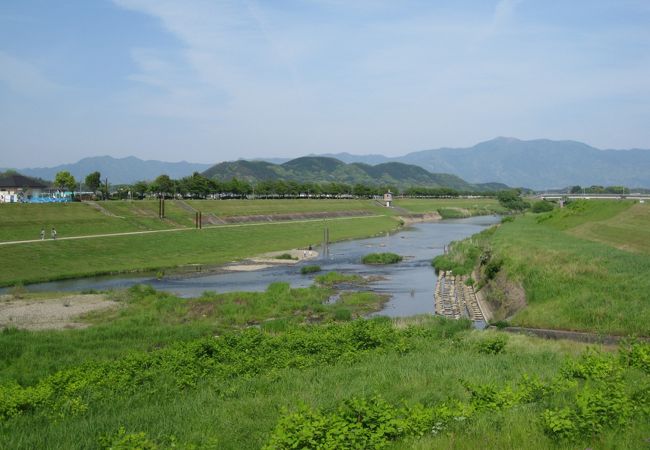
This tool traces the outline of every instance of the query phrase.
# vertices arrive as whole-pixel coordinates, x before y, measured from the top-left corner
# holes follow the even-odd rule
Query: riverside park
[[[309,200],[167,200],[162,218],[157,200],[0,205],[0,250],[4,264],[0,279],[0,448],[513,448],[644,448],[650,438],[650,309],[648,305],[650,262],[650,205],[630,200],[577,200],[541,213],[514,213],[492,198],[462,199],[396,199],[390,208],[369,199]],[[454,274],[475,297],[484,321],[480,327],[465,302],[456,318],[436,312],[435,284],[443,274]],[[57,229],[57,238],[40,239],[39,230]],[[192,283],[192,291],[180,290],[182,283]]]

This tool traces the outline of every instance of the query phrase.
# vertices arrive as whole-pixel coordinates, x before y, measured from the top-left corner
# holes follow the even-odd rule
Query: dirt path
[[[160,233],[164,233],[188,231],[199,231],[194,228],[187,227],[185,228],[180,228],[160,230],[153,230],[129,232],[113,233],[94,235],[63,237],[59,237],[55,240],[49,239],[44,240],[36,239],[32,240],[12,241],[0,242],[0,246],[7,245],[14,245],[36,243],[47,243],[66,240],[88,239],[108,237],[136,235]],[[340,220],[385,217],[382,215],[360,215],[358,216],[330,217],[322,217],[315,219],[293,220],[285,220],[255,223],[226,224],[222,225],[204,226],[203,229],[227,228],[260,226],[273,225],[280,225],[290,223],[304,223],[321,221],[325,219],[330,220]]]
[[[0,329],[12,327],[31,330],[84,328],[90,325],[79,320],[79,317],[88,312],[119,307],[119,303],[108,299],[103,295],[93,294],[91,295],[70,295],[62,297],[42,299],[16,299],[9,295],[0,296]]]

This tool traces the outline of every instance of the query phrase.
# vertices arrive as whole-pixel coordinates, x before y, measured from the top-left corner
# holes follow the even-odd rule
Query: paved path
[[[203,230],[223,228],[248,227],[270,225],[277,225],[297,223],[320,222],[324,220],[329,220],[327,221],[384,217],[383,215],[365,215],[361,216],[352,216],[314,219],[294,220],[269,222],[249,223],[221,225],[208,226],[204,226]],[[179,232],[184,231],[201,231],[194,228],[188,228],[179,228],[158,230],[154,230],[114,233],[94,235],[75,236],[67,237],[57,237],[56,241],[86,239],[121,236],[137,235],[159,233]],[[32,240],[12,241],[0,242],[0,246],[52,242],[56,240],[49,239],[34,239]]]

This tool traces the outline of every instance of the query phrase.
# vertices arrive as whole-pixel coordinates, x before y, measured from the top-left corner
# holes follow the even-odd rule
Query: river
[[[353,273],[380,279],[369,284],[367,288],[379,293],[389,295],[390,299],[379,314],[394,317],[402,317],[425,313],[434,314],[433,294],[436,281],[436,275],[430,263],[433,257],[442,253],[449,242],[466,238],[498,222],[500,218],[493,216],[479,216],[470,218],[427,223],[417,223],[394,233],[379,237],[346,241],[330,244],[328,257],[292,265],[281,265],[251,272],[230,272],[220,271],[204,273],[165,276],[159,279],[153,274],[129,274],[83,278],[36,284],[26,286],[27,291],[69,291],[102,290],[126,288],[136,284],[148,284],[158,290],[170,292],[181,297],[193,297],[201,295],[205,291],[223,292],[236,291],[263,291],[271,283],[277,281],[289,282],[293,287],[306,287],[312,284],[315,274],[301,275],[300,270],[303,264],[319,264],[324,271],[337,271],[343,273]],[[362,256],[374,252],[392,252],[403,256],[404,260],[400,264],[381,266],[369,266],[361,263]]]

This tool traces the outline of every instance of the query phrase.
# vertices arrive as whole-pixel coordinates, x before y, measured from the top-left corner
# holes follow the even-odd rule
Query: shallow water
[[[319,264],[324,271],[337,271],[343,273],[354,273],[365,276],[382,277],[381,280],[370,283],[367,288],[379,293],[388,294],[391,298],[379,314],[394,317],[402,317],[425,313],[434,314],[433,294],[436,281],[436,275],[430,263],[433,257],[443,253],[444,247],[452,241],[466,238],[499,221],[496,216],[481,216],[464,219],[447,220],[433,223],[419,223],[395,233],[373,238],[348,241],[330,244],[329,257],[312,260],[293,265],[283,265],[251,272],[225,272],[164,277],[158,280],[154,274],[121,275],[86,278],[36,284],[27,286],[28,291],[63,291],[102,290],[130,287],[136,284],[148,284],[158,290],[170,292],[182,297],[193,297],[201,295],[205,291],[223,292],[236,291],[263,291],[270,283],[278,281],[288,282],[294,287],[306,287],[312,284],[315,274],[301,275],[300,270],[304,264]],[[396,265],[372,266],[361,264],[362,256],[373,252],[392,252],[404,256],[404,261]]]

